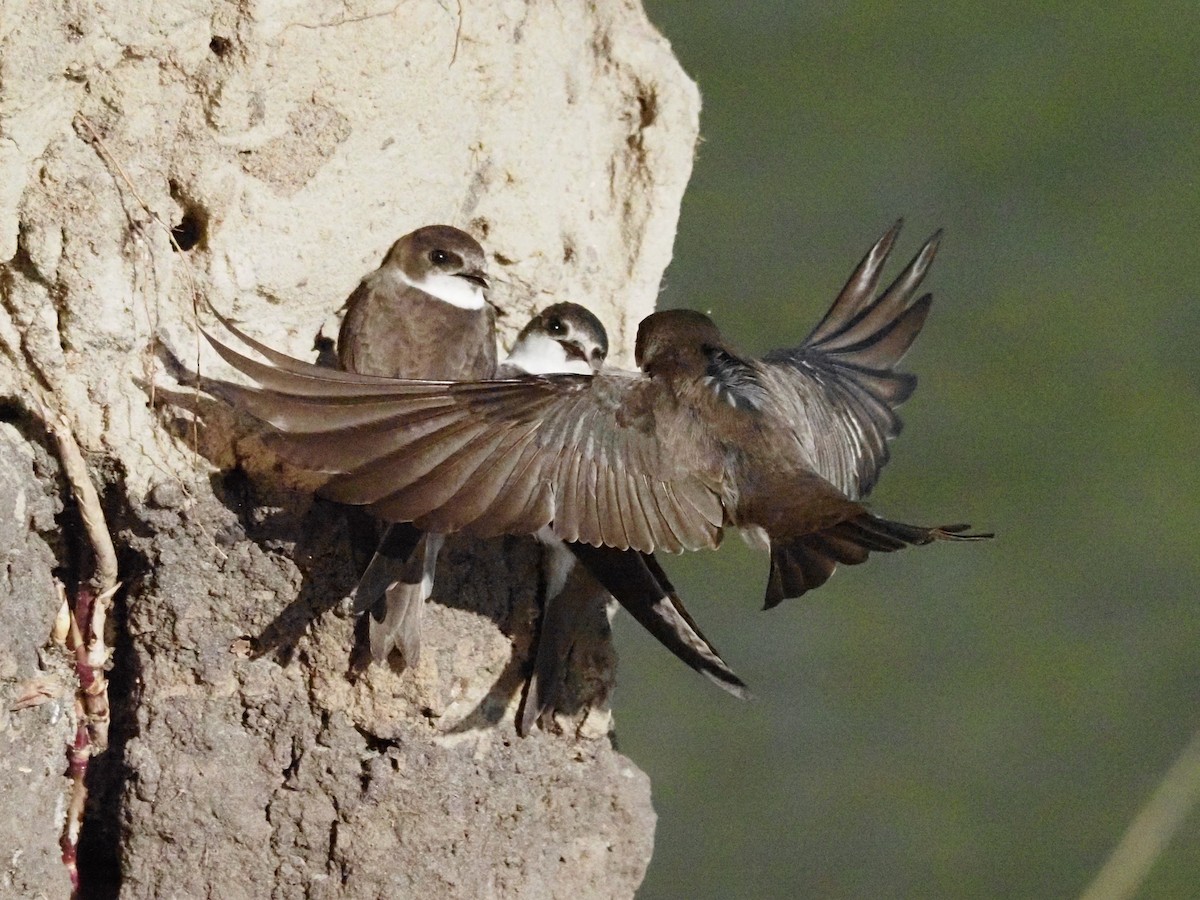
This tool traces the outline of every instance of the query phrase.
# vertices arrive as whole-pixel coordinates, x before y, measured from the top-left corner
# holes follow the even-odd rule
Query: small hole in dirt
[[[171,230],[173,239],[172,248],[187,252],[197,246],[204,239],[208,217],[204,207],[189,198],[185,191],[175,179],[171,177],[168,181],[170,196],[178,205],[179,222]]]
[[[186,252],[195,247],[200,241],[203,235],[203,228],[199,217],[193,211],[188,211],[184,215],[179,224],[172,228],[172,235],[179,250]]]
[[[210,40],[209,47],[210,51],[218,57],[223,57],[228,53],[232,46],[230,40],[224,37],[219,36],[215,36]]]
[[[0,400],[0,422],[7,423],[15,423],[19,421],[23,418],[23,411],[18,405],[6,398]]]

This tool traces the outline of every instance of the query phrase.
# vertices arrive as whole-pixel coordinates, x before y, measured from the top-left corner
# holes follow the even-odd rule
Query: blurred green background
[[[620,746],[652,776],[659,819],[656,853],[640,898],[899,897],[1072,897],[1082,892],[1198,725],[1200,475],[1200,368],[1200,9],[1194,4],[874,4],[647,0],[647,9],[703,92],[702,139],[662,304],[710,310],[726,333],[750,353],[800,342],[864,252],[897,216],[908,222],[886,280],[941,226],[948,234],[926,284],[935,296],[932,317],[905,366],[922,377],[873,503],[886,516],[927,524],[964,520],[1000,536],[990,545],[937,546],[873,558],[801,600],[760,612],[768,561],[733,539],[723,551],[665,560],[693,613],[759,699],[740,705],[679,664],[622,616],[616,625],[621,667],[616,701]],[[1200,815],[1192,816],[1154,867],[1139,897],[1200,897]]]

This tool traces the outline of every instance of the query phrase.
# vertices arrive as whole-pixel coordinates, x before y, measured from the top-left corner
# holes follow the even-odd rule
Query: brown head
[[[393,244],[384,260],[383,267],[395,269],[402,280],[442,300],[464,308],[480,308],[485,301],[484,292],[489,286],[486,256],[480,244],[466,232],[448,225],[432,225],[423,227],[403,236]]]
[[[635,347],[635,362],[645,372],[652,375],[667,368],[702,371],[706,364],[708,350],[725,347],[725,342],[718,328],[708,316],[693,310],[668,310],[651,314],[640,322]]]

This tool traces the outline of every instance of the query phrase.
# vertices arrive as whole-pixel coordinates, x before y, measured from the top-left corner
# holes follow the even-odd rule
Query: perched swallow
[[[901,428],[895,409],[915,390],[915,376],[894,370],[924,324],[931,298],[912,299],[932,260],[940,235],[935,235],[889,287],[875,298],[880,272],[899,231],[899,222],[867,254],[822,320],[800,345],[755,359],[743,356],[727,342],[709,317],[688,309],[653,313],[639,325],[635,351],[638,373],[605,369],[592,376],[556,375],[510,380],[435,384],[360,376],[336,378],[316,367],[264,365],[209,337],[224,358],[261,386],[230,390],[244,409],[279,430],[275,447],[293,463],[333,475],[321,492],[335,500],[364,506],[382,518],[441,532],[533,533],[548,525],[563,540],[645,553],[717,547],[729,525],[767,538],[771,558],[766,607],[824,584],[837,566],[863,563],[871,551],[888,552],[933,542],[983,539],[963,525],[924,527],[886,520],[858,502],[871,489],[888,457],[887,443]]]
[[[548,526],[536,533],[547,552],[545,602],[534,663],[517,732],[527,735],[535,723],[557,706],[556,698],[564,680],[564,668],[578,632],[579,621],[597,593],[611,595],[678,658],[738,697],[749,697],[745,684],[734,674],[688,614],[670,582],[653,557],[630,550],[565,544]],[[599,319],[584,307],[571,303],[557,303],[542,311],[521,331],[509,355],[497,370],[497,378],[515,378],[531,374],[572,373],[591,376],[601,370],[608,352],[607,333]],[[590,582],[575,571],[577,559],[592,578]]]
[[[337,341],[337,358],[343,371],[365,375],[442,380],[477,380],[492,377],[496,366],[494,311],[487,301],[487,263],[483,249],[471,235],[451,226],[433,224],[404,235],[392,245],[379,268],[365,277],[345,303],[345,313]],[[385,662],[393,647],[399,650],[406,666],[415,665],[419,659],[422,614],[433,585],[437,558],[445,537],[437,532],[423,532],[407,524],[390,525],[354,591],[356,612],[369,611],[369,644],[374,661]],[[399,578],[392,561],[400,563]]]
[[[593,375],[602,368],[608,352],[607,332],[600,320],[586,308],[574,303],[564,302],[551,305],[533,317],[518,335],[511,351],[496,371],[496,379],[520,378],[525,375],[565,374]]]
[[[497,361],[494,313],[487,300],[487,262],[482,246],[467,233],[448,225],[425,226],[401,237],[390,248],[379,268],[364,277],[347,301],[336,346],[340,367],[347,372],[400,378],[438,380],[479,380],[493,376]]]

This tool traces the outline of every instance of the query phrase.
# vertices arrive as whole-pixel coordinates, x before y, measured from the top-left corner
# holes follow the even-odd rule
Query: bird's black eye
[[[561,319],[553,318],[547,321],[547,329],[550,334],[555,335],[561,335],[566,332],[566,328]]]
[[[432,249],[429,254],[429,258],[432,263],[436,265],[444,265],[450,261],[450,254],[441,249]]]

